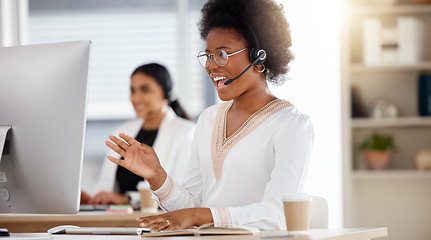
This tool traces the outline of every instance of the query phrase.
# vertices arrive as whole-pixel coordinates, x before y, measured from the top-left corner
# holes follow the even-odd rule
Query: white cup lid
[[[287,194],[283,196],[282,201],[285,202],[311,202],[313,197],[308,194],[304,193],[297,193],[295,194]]]
[[[136,188],[139,190],[143,190],[150,189],[150,186],[148,182],[146,181],[141,181],[137,184]]]

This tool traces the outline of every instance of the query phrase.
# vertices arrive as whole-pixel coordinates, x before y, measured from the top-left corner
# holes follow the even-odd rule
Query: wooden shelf
[[[362,64],[357,63],[351,64],[351,72],[354,73],[378,72],[407,71],[416,71],[431,70],[431,61],[422,61],[424,62],[419,62],[415,64],[393,64],[381,65],[369,66]]]
[[[431,127],[431,117],[398,117],[400,118],[390,119],[386,119],[364,118],[353,118],[351,124],[352,128],[377,128],[402,127]]]
[[[431,5],[429,4],[419,4],[415,5],[411,4],[406,4],[408,5],[385,5],[375,6],[361,7],[357,7],[353,8],[353,14],[358,15],[364,16],[373,15],[388,15],[409,14],[413,14],[430,13],[431,11]]]
[[[378,171],[374,170],[375,171],[367,170],[355,170],[352,174],[352,178],[355,180],[365,180],[392,179],[396,180],[405,179],[431,179],[431,171],[406,170],[382,170]]]

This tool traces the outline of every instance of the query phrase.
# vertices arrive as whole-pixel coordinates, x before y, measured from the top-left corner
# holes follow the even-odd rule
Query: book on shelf
[[[259,232],[259,229],[255,228],[248,227],[242,226],[220,227],[214,227],[214,223],[208,223],[195,228],[190,229],[176,230],[169,231],[151,232],[144,231],[139,233],[142,237],[170,236],[176,236],[189,235],[193,236],[210,235],[251,235]]]
[[[419,77],[418,88],[418,103],[419,107],[418,111],[420,116],[431,116],[431,74],[423,74]]]
[[[353,118],[355,118],[366,117],[367,115],[364,109],[364,106],[358,88],[354,86],[352,86],[351,89],[351,114]]]

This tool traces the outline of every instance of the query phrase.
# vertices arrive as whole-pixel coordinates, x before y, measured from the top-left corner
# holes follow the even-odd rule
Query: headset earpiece
[[[262,49],[260,49],[252,48],[250,51],[250,58],[251,62],[255,62],[254,66],[255,65],[260,65],[264,63],[266,59],[266,51]]]

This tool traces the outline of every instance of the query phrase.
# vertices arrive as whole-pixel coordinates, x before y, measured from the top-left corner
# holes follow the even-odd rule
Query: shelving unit
[[[390,15],[411,14],[415,14],[426,13],[424,14],[431,12],[431,7],[430,5],[426,5],[418,4],[417,5],[406,3],[400,3],[402,4],[392,5],[381,5],[365,7],[358,7],[354,9],[353,8],[352,14],[357,16],[374,15]]]
[[[355,180],[372,180],[370,181],[377,180],[402,180],[400,179],[409,180],[423,180],[430,179],[431,181],[431,172],[412,170],[400,170],[380,171],[357,170],[352,173],[352,178]]]
[[[351,72],[353,73],[357,73],[378,72],[383,72],[400,71],[398,72],[405,71],[417,71],[426,70],[424,71],[431,69],[431,61],[423,61],[415,64],[407,65],[403,65],[399,64],[397,65],[375,66],[366,66],[363,64],[351,64]]]
[[[407,117],[400,117],[392,119],[384,119],[362,118],[358,118],[352,119],[351,124],[352,128],[380,128],[403,127],[424,127],[431,126],[431,117],[425,117],[409,116]]]
[[[343,0],[344,7],[343,11],[341,49],[342,107],[343,117],[342,121],[343,137],[343,165],[344,227],[388,227],[389,236],[383,239],[397,240],[406,239],[424,240],[431,239],[431,229],[428,225],[431,220],[431,171],[417,171],[414,161],[415,155],[420,149],[431,147],[431,116],[418,116],[418,79],[421,73],[431,72],[431,4],[412,4],[407,0],[399,0],[393,5],[382,5],[383,1],[373,0]],[[403,64],[395,62],[378,65],[372,65],[364,61],[363,23],[365,18],[378,18],[384,21],[393,20],[400,16],[411,16],[423,22],[426,29],[422,48],[424,52],[423,58],[416,62],[408,64]],[[397,146],[387,170],[379,171],[367,170],[358,147],[362,140],[374,132],[378,132],[392,135]],[[380,99],[389,100],[399,108],[399,117],[388,119],[378,119],[370,117],[373,103]],[[365,111],[368,115],[358,118],[353,118],[351,114],[352,86],[359,92],[360,99]],[[380,2],[377,6],[371,4]]]

